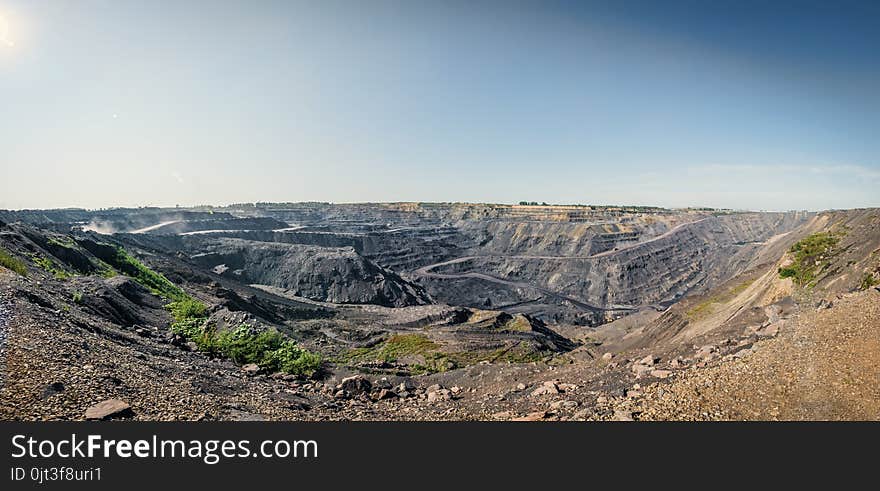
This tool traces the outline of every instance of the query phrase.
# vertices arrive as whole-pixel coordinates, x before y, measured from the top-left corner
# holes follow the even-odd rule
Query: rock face
[[[709,288],[754,266],[762,248],[776,236],[792,230],[806,221],[812,215],[793,212],[789,213],[745,213],[720,216],[701,216],[690,218],[672,227],[661,222],[631,223],[626,226],[588,227],[578,223],[557,224],[508,224],[468,225],[481,245],[457,260],[441,263],[429,270],[421,269],[422,281],[433,298],[453,304],[476,306],[488,300],[498,304],[520,304],[528,302],[547,313],[558,312],[563,316],[554,319],[595,325],[607,322],[612,312],[590,311],[575,305],[577,301],[604,309],[619,307],[670,304],[691,291]],[[550,233],[554,240],[550,242],[544,233]],[[574,314],[581,311],[582,322]]]
[[[83,290],[88,285],[88,292],[81,296],[80,304],[85,308],[105,318],[110,319],[119,324],[128,326],[139,325],[152,325],[157,326],[166,324],[170,322],[170,315],[163,307],[164,303],[161,299],[151,294],[147,289],[130,278],[122,275],[107,279],[91,278],[83,281]]]
[[[405,280],[395,273],[377,265],[358,254],[351,248],[332,248],[290,244],[260,242],[237,239],[220,238],[199,242],[203,251],[193,256],[194,261],[225,276],[229,276],[246,283],[270,285],[290,290],[296,295],[314,300],[341,303],[373,304],[394,307],[428,304],[432,301],[423,288]]]

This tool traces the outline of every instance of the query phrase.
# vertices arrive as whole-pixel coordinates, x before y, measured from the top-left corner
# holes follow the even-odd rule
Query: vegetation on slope
[[[793,262],[788,266],[779,269],[779,277],[784,278],[791,278],[798,286],[813,286],[819,274],[825,269],[836,252],[835,248],[839,242],[840,234],[832,232],[820,232],[811,235],[799,241],[792,246],[789,252],[793,255]]]
[[[880,285],[880,279],[877,279],[873,273],[868,272],[864,274],[862,279],[860,283],[860,290],[866,290],[870,288],[875,286]]]
[[[73,275],[56,264],[49,258],[35,254],[32,257],[33,262],[46,271],[50,273],[57,279],[67,279],[72,277]]]
[[[156,295],[169,301],[166,307],[172,315],[171,331],[195,343],[199,350],[214,356],[226,357],[238,363],[255,363],[267,371],[275,371],[310,376],[320,368],[322,362],[320,356],[302,348],[275,329],[258,332],[244,325],[236,329],[219,332],[208,320],[207,306],[184,291],[161,274],[149,268],[120,247],[103,246],[102,260],[108,265],[108,272],[102,271],[105,276],[115,274],[114,270],[132,278]]]
[[[687,311],[688,318],[692,320],[698,320],[706,317],[714,312],[717,306],[730,302],[749,287],[753,282],[753,280],[747,280],[738,284],[729,290],[718,294],[704,300]]]
[[[146,266],[128,253],[122,247],[116,247],[114,256],[107,258],[107,263],[111,266],[122,273],[130,277],[148,289],[154,294],[163,298],[173,301],[178,301],[185,300],[189,298],[183,290],[175,285],[161,274],[154,271]]]
[[[376,361],[392,363],[405,356],[416,355],[421,355],[426,357],[439,349],[438,345],[421,334],[401,334],[392,336],[377,346],[352,349],[339,359],[343,362],[363,362]]]
[[[282,372],[301,375],[312,376],[321,366],[322,361],[320,356],[301,347],[276,330],[272,329],[256,333],[249,327],[241,324],[238,328],[208,335],[214,344],[213,351],[238,363],[254,363],[263,369],[270,372]]]
[[[240,364],[256,363],[263,370],[271,372],[284,372],[298,375],[311,376],[321,367],[322,359],[319,355],[302,348],[279,332],[273,329],[256,332],[247,325],[242,325],[237,328],[220,332],[208,321],[207,308],[201,301],[188,297],[169,303],[166,307],[172,314],[174,320],[171,326],[172,331],[195,343],[199,350],[214,356],[222,356]]]
[[[27,269],[25,263],[9,254],[6,250],[0,249],[0,265],[19,274],[19,275],[26,276],[27,274]]]
[[[522,343],[512,346],[489,350],[474,350],[462,352],[443,352],[440,345],[420,334],[399,334],[391,336],[383,342],[373,347],[358,348],[350,350],[333,360],[340,363],[357,363],[374,362],[395,363],[408,356],[422,357],[424,362],[409,364],[411,371],[416,374],[437,373],[459,367],[472,365],[482,361],[520,363],[539,361],[545,356]]]

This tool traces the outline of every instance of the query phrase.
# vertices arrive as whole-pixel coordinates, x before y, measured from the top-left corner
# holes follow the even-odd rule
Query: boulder
[[[355,396],[371,392],[372,384],[367,379],[359,375],[344,378],[336,388],[345,392],[346,395],[351,396]]]
[[[760,337],[774,337],[778,334],[780,327],[781,321],[779,322],[773,323],[761,328],[761,329],[757,330],[755,334]]]
[[[382,388],[378,390],[373,396],[373,400],[381,400],[394,398],[399,396],[390,390]]]
[[[566,409],[571,409],[576,407],[580,404],[576,401],[570,400],[563,400],[561,401],[556,401],[550,404],[549,408],[552,410],[557,410],[565,408]]]
[[[652,355],[647,355],[637,363],[646,366],[653,366],[656,362],[659,359]]]
[[[123,401],[116,399],[109,399],[103,401],[88,408],[85,412],[85,419],[90,420],[101,420],[110,419],[118,416],[122,416],[130,412],[130,405]]]
[[[514,418],[510,421],[539,421],[544,419],[548,416],[546,411],[536,411],[538,412],[533,412],[526,415],[526,416]]]
[[[557,385],[558,389],[563,392],[573,392],[577,390],[578,386],[574,384],[566,383],[561,383]]]
[[[707,359],[712,357],[717,350],[715,346],[711,345],[707,345],[699,348],[696,354],[696,357],[702,359]]]
[[[427,393],[427,402],[434,402],[448,400],[452,399],[452,392],[446,389],[440,389],[433,391],[429,390]]]
[[[547,395],[558,394],[559,390],[555,382],[551,381],[547,381],[533,391],[532,390],[531,397],[537,397]]]
[[[410,379],[404,379],[396,388],[399,395],[402,392],[413,392],[416,388],[416,384]]]
[[[636,378],[640,378],[645,375],[651,372],[652,368],[648,366],[636,363],[631,366],[632,371],[636,376]]]
[[[667,378],[672,375],[673,372],[670,370],[660,369],[656,369],[651,371],[651,376],[654,377],[658,378],[663,379]]]

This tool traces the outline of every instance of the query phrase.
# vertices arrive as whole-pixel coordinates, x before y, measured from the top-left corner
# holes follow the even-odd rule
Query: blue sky
[[[766,209],[815,209],[880,206],[880,61],[880,5],[876,2],[455,2],[362,2],[0,0],[0,160],[5,178],[0,183],[0,208],[193,204],[250,201],[428,201],[602,203]]]

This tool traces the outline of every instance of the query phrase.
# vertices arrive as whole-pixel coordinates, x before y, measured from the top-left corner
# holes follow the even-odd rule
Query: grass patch
[[[77,291],[73,293],[72,298],[74,304],[81,304],[83,300],[83,296],[82,292],[78,291]]]
[[[687,311],[686,315],[692,320],[699,320],[711,314],[715,309],[717,305],[728,303],[748,288],[755,280],[746,280],[736,285],[732,288],[724,292],[715,295],[699,303]]]
[[[171,313],[174,320],[171,326],[172,331],[195,343],[199,350],[214,356],[224,357],[240,364],[254,363],[269,372],[283,372],[311,377],[321,366],[322,360],[320,356],[301,347],[275,329],[256,332],[246,324],[234,329],[218,332],[215,327],[208,322],[207,307],[200,301],[188,297],[169,303],[166,307]]]
[[[203,303],[190,297],[167,304],[166,309],[170,311],[175,320],[182,320],[194,318],[206,318],[207,306]]]
[[[374,361],[394,363],[398,358],[409,355],[421,355],[425,356],[439,349],[438,345],[421,334],[399,334],[390,337],[382,343],[376,346],[368,348],[357,348],[350,350],[338,358],[339,362],[348,363],[369,362]]]
[[[528,332],[532,331],[532,325],[525,316],[519,314],[514,316],[511,320],[506,323],[503,327],[504,330],[522,332]]]
[[[169,303],[164,307],[172,314],[173,320],[171,327],[171,331],[199,344],[201,340],[201,336],[204,332],[204,325],[207,320],[207,306],[201,302],[187,296],[176,301]]]
[[[878,279],[871,273],[865,273],[860,283],[860,290],[866,290],[877,285],[880,285],[880,279]]]
[[[383,362],[392,363],[405,356],[420,355],[425,359],[424,363],[416,363],[409,366],[413,374],[426,374],[442,372],[452,369],[476,364],[483,361],[494,362],[525,363],[543,360],[544,356],[527,345],[521,343],[511,347],[505,347],[493,350],[479,350],[459,352],[443,352],[438,344],[420,334],[398,334],[390,337],[384,342],[374,347],[352,349],[332,361],[339,363]]]
[[[23,276],[27,276],[27,268],[24,262],[19,259],[14,257],[4,250],[0,248],[0,265]]]
[[[103,261],[98,259],[98,268],[96,274],[104,278],[112,278],[118,275],[117,271],[113,269],[110,265]]]
[[[74,276],[74,275],[58,266],[49,258],[35,254],[32,257],[33,262],[51,274],[57,279],[68,279]]]
[[[175,285],[161,274],[154,271],[146,266],[128,253],[122,247],[116,247],[114,255],[106,260],[108,264],[123,274],[130,277],[148,289],[154,294],[169,300],[176,301],[185,300],[189,298],[183,290]]]
[[[780,278],[790,278],[799,286],[814,287],[818,275],[825,269],[836,252],[836,248],[842,234],[833,232],[820,232],[809,236],[795,243],[789,251],[793,256],[793,261],[791,265],[778,269]]]
[[[55,237],[48,237],[48,243],[54,245],[65,248],[71,249],[75,247],[76,243],[72,238],[64,236],[60,239]]]
[[[537,362],[544,359],[545,355],[529,346],[527,343],[519,343],[513,346],[500,348],[493,350],[481,350],[451,353],[447,354],[447,358],[451,360],[457,366],[466,366],[476,364],[482,361],[488,361],[494,363],[524,363]]]

